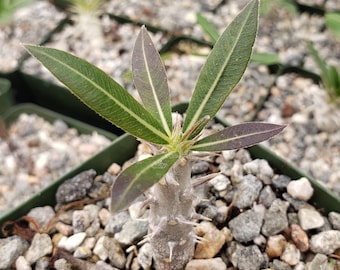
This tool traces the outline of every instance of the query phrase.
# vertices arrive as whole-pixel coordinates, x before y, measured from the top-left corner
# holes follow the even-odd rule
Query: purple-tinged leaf
[[[117,178],[112,188],[111,195],[111,211],[114,213],[124,209],[139,196],[143,194],[146,190],[156,183],[168,172],[171,167],[179,158],[179,154],[175,152],[171,152],[163,154],[157,155],[138,162],[132,165],[123,171]]]
[[[274,136],[281,132],[286,126],[260,122],[252,122],[248,123],[244,123],[228,127],[218,132],[208,136],[198,141],[193,145],[192,150],[199,151],[217,151],[237,149],[249,147],[256,144],[269,139]]]
[[[137,38],[133,52],[132,59],[132,69],[135,87],[136,87],[143,103],[145,107],[162,125],[169,136],[171,135],[172,123],[170,101],[170,95],[165,68],[161,60],[160,56],[144,26],[143,25]]]

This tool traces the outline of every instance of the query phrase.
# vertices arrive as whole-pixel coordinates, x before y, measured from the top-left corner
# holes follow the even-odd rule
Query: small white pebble
[[[312,196],[314,191],[308,179],[304,177],[303,177],[298,180],[292,181],[291,180],[287,186],[287,191],[293,198],[305,201],[308,201]]]

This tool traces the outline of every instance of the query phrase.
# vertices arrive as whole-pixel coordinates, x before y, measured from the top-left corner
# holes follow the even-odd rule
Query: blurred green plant
[[[219,37],[219,32],[216,26],[210,21],[201,13],[197,13],[196,16],[196,20],[197,22],[200,26],[209,39],[210,42],[214,45],[217,41]],[[260,65],[268,65],[266,66],[279,64],[280,62],[278,54],[274,53],[264,52],[253,52],[251,58],[252,61]]]
[[[104,72],[87,62],[66,52],[49,48],[30,45],[25,45],[26,49],[42,63],[82,101],[99,114],[116,125],[148,144],[153,152],[152,156],[135,163],[119,174],[112,188],[111,201],[111,211],[116,212],[122,210],[151,187],[149,203],[150,207],[150,233],[146,239],[151,245],[156,269],[182,270],[187,262],[192,258],[197,237],[194,233],[194,218],[204,218],[196,214],[194,208],[198,200],[193,191],[191,180],[191,164],[197,157],[196,152],[211,152],[244,148],[268,139],[282,131],[285,126],[266,123],[244,123],[229,127],[210,135],[202,134],[210,119],[214,117],[243,74],[249,62],[257,31],[259,0],[252,0],[225,30],[216,43],[203,66],[184,118],[177,113],[172,114],[170,100],[170,92],[163,62],[145,27],[142,27],[135,44],[132,57],[132,73],[142,104],[138,102],[121,86]],[[213,174],[204,178],[204,182],[217,175]]]
[[[322,84],[324,85],[325,89],[327,92],[330,102],[340,105],[340,74],[338,69],[333,65],[327,65],[327,64],[320,56],[318,52],[313,45],[312,42],[308,42],[308,48],[314,60],[321,72],[320,76],[321,78]]]
[[[15,12],[16,11],[21,8],[29,5],[36,1],[37,0],[0,0],[0,25],[10,24],[8,23],[12,22],[13,16]]]
[[[282,8],[286,10],[291,14],[296,14],[297,12],[297,8],[294,2],[290,0],[263,0],[261,1],[260,10],[261,14],[266,15],[270,14],[273,10]]]
[[[340,38],[340,12],[326,12],[325,15],[325,21],[326,25],[330,31],[334,34],[336,38]]]
[[[318,52],[315,48],[312,42],[308,42],[308,48],[314,60],[321,72],[320,76],[321,78],[322,84],[324,85],[325,89],[327,92],[330,102],[340,105],[340,73],[338,69],[333,65],[327,65],[325,61],[321,58]]]

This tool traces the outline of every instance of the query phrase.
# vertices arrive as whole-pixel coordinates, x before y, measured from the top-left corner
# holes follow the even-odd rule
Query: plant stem
[[[150,207],[150,227],[151,233],[149,238],[152,247],[156,270],[177,270],[184,269],[185,264],[193,257],[195,242],[195,235],[193,231],[193,224],[191,220],[194,214],[194,201],[196,197],[193,193],[193,189],[191,183],[191,168],[192,162],[185,158],[181,158],[170,170],[160,182],[153,186],[152,190],[153,202]]]

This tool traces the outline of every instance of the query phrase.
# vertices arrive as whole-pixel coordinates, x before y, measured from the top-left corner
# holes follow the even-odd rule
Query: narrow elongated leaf
[[[219,37],[219,33],[217,27],[205,17],[201,13],[197,13],[196,16],[197,23],[201,26],[203,30],[209,37],[211,42],[214,44],[216,43]]]
[[[325,21],[327,26],[334,34],[337,38],[340,38],[340,13],[338,12],[326,12],[325,17]]]
[[[137,137],[150,142],[158,144],[166,144],[168,139],[165,131],[158,121],[130,95],[127,91],[104,72],[88,62],[70,54],[56,49],[31,45],[26,45],[25,48],[45,66],[55,76],[70,89],[71,92],[82,100],[85,104],[106,119],[124,130]]]
[[[248,123],[244,123],[228,127],[218,132],[204,138],[196,142],[192,148],[192,150],[199,151],[218,151],[245,148],[256,144],[266,140],[276,135],[282,131],[285,127],[285,125],[279,125],[267,123],[257,122],[252,122]]]
[[[134,83],[145,107],[163,126],[168,135],[170,136],[172,127],[171,109],[170,102],[170,95],[165,68],[162,62],[161,58],[144,26],[142,28],[137,38],[133,52],[132,61],[132,70],[134,79]]]
[[[111,211],[116,212],[124,209],[140,195],[142,194],[149,188],[154,184],[158,182],[168,171],[171,167],[179,158],[179,154],[175,152],[171,152],[162,154],[151,157],[136,163],[132,165],[122,172],[117,178],[112,188],[111,195]]]
[[[246,6],[227,28],[218,40],[208,57],[206,62],[201,71],[192,97],[188,109],[186,118],[184,124],[184,132],[194,126],[198,120],[207,115],[213,118],[222,105],[229,94],[241,78],[246,68],[250,58],[257,31],[259,2],[258,0],[253,0]]]

